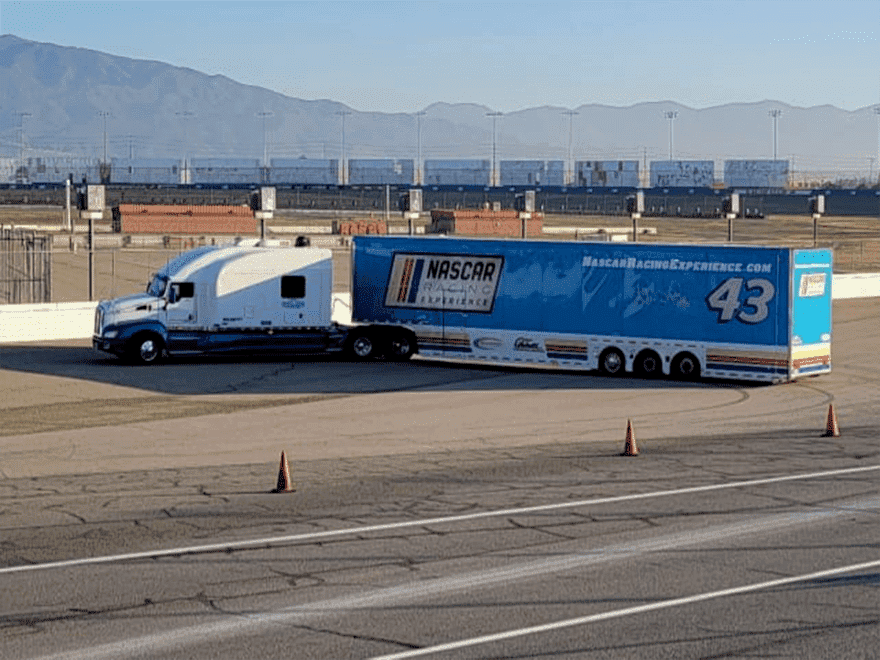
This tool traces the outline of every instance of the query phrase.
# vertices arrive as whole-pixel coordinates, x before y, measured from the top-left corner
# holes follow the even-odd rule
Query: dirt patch
[[[55,403],[49,406],[43,404],[10,408],[2,410],[3,423],[0,427],[0,437],[46,432],[110,426],[115,425],[194,417],[300,404],[348,396],[343,394],[318,394],[304,396],[248,398],[244,399],[225,397],[221,400],[212,400],[201,397],[160,396],[128,397],[108,406],[107,399],[94,399],[65,403]]]

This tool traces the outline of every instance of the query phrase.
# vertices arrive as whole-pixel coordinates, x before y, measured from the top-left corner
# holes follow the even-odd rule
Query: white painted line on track
[[[758,583],[637,606],[508,631],[407,651],[375,657],[371,660],[401,660],[440,653],[453,650],[568,628],[656,610],[681,606],[718,598],[733,596],[813,580],[880,567],[880,560],[852,565]]]
[[[421,526],[454,523],[495,517],[521,515],[565,509],[720,490],[852,474],[880,470],[880,464],[858,467],[750,480],[651,492],[501,510],[495,510],[450,516],[325,531],[175,548],[14,566],[0,568],[0,575],[20,572],[64,568],[145,559],[154,559],[184,555],[227,551],[284,544],[309,542],[336,537],[394,530]]]
[[[45,656],[41,660],[118,660],[122,658],[165,657],[172,650],[209,641],[213,643],[245,634],[256,634],[276,626],[313,625],[316,620],[341,616],[348,612],[395,606],[405,603],[422,602],[435,597],[510,584],[515,581],[529,580],[567,571],[579,571],[602,564],[634,559],[648,554],[690,547],[700,547],[748,535],[774,533],[851,515],[855,512],[873,512],[880,504],[880,498],[875,497],[851,502],[833,508],[764,516],[730,524],[718,525],[696,532],[691,530],[559,556],[519,562],[496,568],[425,580],[417,580],[390,587],[376,588],[324,600],[296,605],[269,612],[227,616],[218,621],[212,611],[209,622]]]

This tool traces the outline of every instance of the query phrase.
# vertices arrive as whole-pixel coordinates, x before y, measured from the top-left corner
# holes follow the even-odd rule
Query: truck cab
[[[255,246],[216,247],[206,246],[183,253],[170,261],[152,277],[144,293],[101,302],[97,305],[93,346],[98,350],[114,354],[135,363],[150,364],[169,354],[278,351],[285,352],[320,352],[341,350],[346,331],[331,321],[332,256],[329,250],[309,247],[284,248]]]

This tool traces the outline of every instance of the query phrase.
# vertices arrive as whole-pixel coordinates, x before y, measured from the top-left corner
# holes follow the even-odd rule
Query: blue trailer
[[[564,369],[597,370],[613,376],[630,371],[643,376],[703,377],[779,382],[830,372],[832,255],[829,249],[797,249],[782,247],[638,243],[624,244],[419,237],[363,237],[353,238],[352,287],[352,339],[369,348],[394,344],[398,358],[415,351],[426,357],[500,364],[543,365]]]

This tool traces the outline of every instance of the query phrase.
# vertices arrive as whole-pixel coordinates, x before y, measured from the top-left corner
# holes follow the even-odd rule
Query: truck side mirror
[[[178,289],[176,285],[170,285],[168,293],[168,300],[169,304],[173,304],[177,302],[178,298]]]

